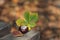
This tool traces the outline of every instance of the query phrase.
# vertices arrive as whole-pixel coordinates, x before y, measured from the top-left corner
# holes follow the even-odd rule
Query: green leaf
[[[27,21],[23,21],[23,24],[21,25],[25,25],[24,26],[28,24],[28,22]]]
[[[30,23],[30,27],[32,28],[36,26],[36,24],[34,23]]]
[[[25,21],[29,23],[29,18],[30,14],[27,10],[27,13],[26,11],[24,15]]]
[[[32,28],[36,26],[36,22],[38,21],[38,13],[33,13],[29,14],[31,13],[27,11],[24,13],[24,16],[25,20],[19,19],[16,20],[16,22],[17,26],[21,26],[24,25],[30,27],[28,28]]]
[[[16,22],[17,26],[21,26],[23,22],[23,20],[19,19],[17,19]]]
[[[34,22],[34,23],[38,21],[38,13],[32,13],[32,15],[30,15],[30,22]]]
[[[30,27],[34,27],[36,22],[38,21],[38,13],[34,13],[30,14],[27,10],[27,12],[25,12],[24,16],[25,20],[24,24]]]

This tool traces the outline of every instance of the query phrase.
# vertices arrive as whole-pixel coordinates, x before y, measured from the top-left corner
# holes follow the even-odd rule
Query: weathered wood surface
[[[1,40],[39,40],[40,38],[40,37],[39,33],[40,35],[39,31],[33,31],[33,30],[29,32],[28,33],[21,37],[15,37],[10,34],[5,36],[1,38],[0,39]]]

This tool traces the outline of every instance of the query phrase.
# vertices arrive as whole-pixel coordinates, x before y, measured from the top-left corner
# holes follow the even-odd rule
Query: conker
[[[26,26],[20,26],[19,29],[19,31],[23,33],[24,34],[28,32],[28,27]]]

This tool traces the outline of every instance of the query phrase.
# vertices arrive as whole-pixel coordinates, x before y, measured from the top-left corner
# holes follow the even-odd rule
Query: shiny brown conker
[[[17,29],[24,34],[28,32],[29,31],[27,26],[21,26]]]

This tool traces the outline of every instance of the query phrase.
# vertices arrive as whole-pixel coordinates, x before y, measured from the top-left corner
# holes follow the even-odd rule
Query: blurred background
[[[10,22],[13,23],[14,21],[15,20],[20,17],[21,18],[23,19],[23,13],[27,10],[31,12],[38,12],[39,16],[39,20],[37,24],[37,26],[41,27],[40,28],[40,30],[41,36],[40,34],[41,38],[39,39],[44,40],[60,40],[60,0],[0,0],[0,20],[2,20],[6,22]]]

